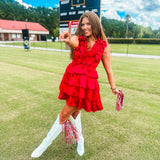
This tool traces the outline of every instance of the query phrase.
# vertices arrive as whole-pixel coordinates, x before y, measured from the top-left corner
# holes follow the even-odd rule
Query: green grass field
[[[49,42],[45,41],[33,42],[31,41],[30,43],[31,47],[39,47],[44,48],[59,49],[65,49],[65,43],[61,42]],[[20,46],[24,46],[23,42],[18,42],[14,41],[16,42],[7,43],[3,43],[3,44],[8,45]]]
[[[38,160],[160,160],[160,69],[160,61],[153,59],[142,59],[123,57],[112,57],[112,65],[116,84],[118,88],[123,90],[125,95],[124,108],[122,111],[118,112],[115,111],[116,96],[112,94],[108,83],[106,74],[101,63],[98,67],[99,80],[101,91],[101,97],[104,108],[102,111],[94,113],[88,113],[82,110],[82,121],[83,133],[85,140],[85,156],[79,157],[76,152],[76,145],[68,146],[62,142],[61,136],[58,137],[47,150]],[[32,50],[28,52],[23,49],[13,48],[5,48],[1,47],[0,50],[0,131],[1,138],[0,143],[0,160],[30,160],[30,153],[39,145],[41,141],[46,135],[65,103],[65,102],[57,99],[59,91],[58,87],[66,67],[70,62],[68,53],[36,50]]]
[[[153,55],[160,56],[160,45],[156,44],[110,44],[112,51],[112,52],[119,53],[135,54],[146,55]]]
[[[151,45],[147,44],[110,44],[111,49],[113,53],[123,53],[132,54],[149,55],[153,55],[160,56],[160,45],[152,44]],[[50,48],[55,49],[65,49],[65,44],[62,42],[31,42],[31,46],[34,47]],[[23,42],[14,42],[12,43],[5,43],[8,45],[23,46]]]

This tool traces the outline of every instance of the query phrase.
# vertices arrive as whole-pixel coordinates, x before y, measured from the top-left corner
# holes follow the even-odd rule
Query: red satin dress
[[[74,51],[74,56],[72,62],[67,67],[59,87],[60,91],[58,98],[64,100],[66,100],[67,105],[69,106],[73,106],[78,107],[78,110],[84,109],[85,111],[90,112],[92,111],[95,112],[103,109],[102,103],[101,103],[99,83],[97,82],[98,76],[96,69],[102,57],[104,50],[107,45],[106,41],[104,41],[99,38],[98,39],[93,46],[89,52],[87,49],[87,41],[85,37],[80,35],[79,40],[79,45]]]

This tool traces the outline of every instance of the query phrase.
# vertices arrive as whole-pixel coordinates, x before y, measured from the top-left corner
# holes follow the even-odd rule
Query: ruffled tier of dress
[[[103,109],[100,99],[99,90],[99,85],[97,79],[92,77],[88,77],[88,76],[84,74],[72,73],[66,72],[60,85],[59,90],[60,88],[60,93],[58,98],[66,100],[68,105],[71,106],[77,106],[79,110],[84,109],[88,112],[92,111],[95,112],[95,111]]]

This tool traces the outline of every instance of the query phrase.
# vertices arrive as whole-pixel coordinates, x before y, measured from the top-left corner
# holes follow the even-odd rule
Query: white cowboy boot
[[[80,112],[76,118],[75,120],[71,115],[71,119],[73,124],[76,128],[78,132],[79,140],[77,146],[77,152],[81,157],[84,153],[84,139],[82,133],[81,118],[80,117],[81,113]]]
[[[62,126],[63,125],[59,124],[59,114],[55,122],[52,127],[48,133],[46,137],[38,147],[32,152],[31,156],[32,158],[36,158],[40,157],[43,153],[53,141],[54,140],[55,140],[58,135],[59,135],[62,130]]]

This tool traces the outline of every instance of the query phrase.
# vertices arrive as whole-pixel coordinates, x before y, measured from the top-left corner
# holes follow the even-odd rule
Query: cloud
[[[147,11],[151,11],[152,13],[153,9],[155,11],[159,11],[160,9],[160,2],[156,0],[145,0],[144,10]]]
[[[21,1],[23,0],[14,0],[16,1],[27,8],[32,7],[32,5],[24,3],[24,2]]]
[[[59,7],[59,3],[54,5],[55,7]]]
[[[144,26],[144,27],[148,27],[149,25],[148,17],[144,14],[142,13],[137,16],[139,17],[136,17],[136,22],[135,20],[136,23]]]
[[[137,24],[142,25],[146,27],[150,26],[152,29],[156,29],[160,28],[160,0],[137,0],[139,1],[131,0],[109,0],[111,1],[102,0],[101,5],[102,14],[107,18],[111,18],[124,21],[124,17],[119,17],[121,16],[117,14],[120,12],[125,12],[125,13],[130,15],[131,17],[131,21]]]
[[[103,16],[104,16],[109,19],[112,19],[121,20],[121,18],[114,9],[111,9],[105,12],[103,12]]]

